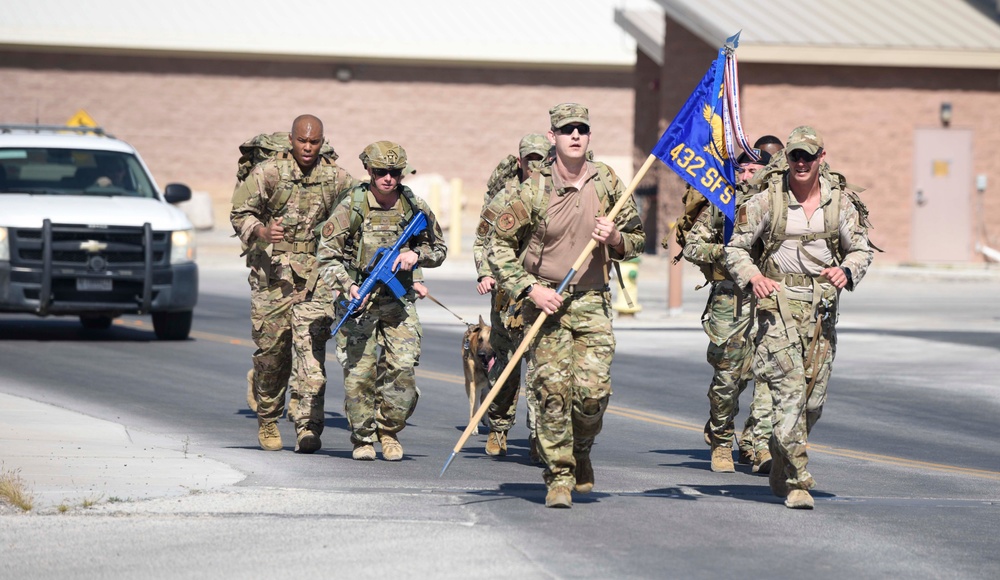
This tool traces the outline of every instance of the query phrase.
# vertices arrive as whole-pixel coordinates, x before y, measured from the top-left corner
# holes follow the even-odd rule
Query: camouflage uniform
[[[684,258],[701,267],[711,285],[711,291],[702,318],[702,325],[710,340],[707,352],[707,360],[714,370],[708,393],[710,401],[710,417],[705,429],[711,445],[732,448],[734,434],[734,420],[739,411],[739,399],[749,380],[753,378],[750,355],[753,349],[751,336],[750,305],[751,294],[745,294],[735,285],[723,264],[723,245],[724,216],[716,206],[710,204],[701,211],[687,236],[683,252]],[[753,402],[741,436],[740,447],[757,452],[765,450],[771,433],[770,418],[771,411],[770,394],[764,381],[755,385]],[[739,183],[737,187],[737,207],[741,207],[751,193],[746,183]]]
[[[872,250],[868,240],[866,221],[851,199],[857,195],[847,189],[842,179],[837,179],[828,171],[819,171],[820,203],[815,215],[831,224],[830,229],[824,225],[818,233],[810,227],[807,231],[771,232],[772,221],[783,219],[771,211],[772,205],[784,199],[790,212],[801,207],[787,187],[786,169],[774,171],[764,182],[764,190],[750,199],[738,212],[733,236],[725,252],[725,264],[740,288],[746,288],[754,276],[761,274],[781,284],[781,290],[757,301],[754,365],[755,379],[768,383],[774,404],[770,448],[774,461],[771,470],[771,490],[809,490],[816,484],[807,469],[807,435],[820,416],[827,396],[827,385],[836,349],[837,288],[815,273],[821,268],[836,265],[831,263],[815,264],[816,247],[829,246],[834,262],[845,269],[848,290],[852,290],[864,276],[872,260]],[[794,130],[786,148],[786,156],[803,140],[811,144],[811,154],[822,148],[822,140],[808,126]],[[796,256],[794,265],[779,265],[770,247],[778,247]],[[750,254],[752,245],[760,237],[766,246],[763,256],[755,263]],[[830,212],[839,206],[835,223]],[[823,234],[830,235],[824,244]]]
[[[491,325],[490,344],[496,357],[488,377],[492,385],[499,378],[523,337],[522,303],[514,299],[498,285],[494,285],[491,294]],[[519,360],[488,409],[486,417],[491,432],[507,433],[515,423],[517,403],[520,387],[521,365]],[[487,208],[494,197],[506,188],[516,189],[520,186],[522,175],[517,156],[509,155],[496,167],[488,180],[483,209]],[[491,232],[487,222],[482,220],[472,248],[478,281],[488,276],[494,277],[486,257]],[[523,159],[534,152],[547,158],[551,145],[546,136],[539,134],[528,134],[520,141],[519,156]],[[527,394],[527,419],[529,432],[533,440],[537,404],[530,389]],[[532,168],[528,167],[522,174],[527,175]]]
[[[253,356],[253,378],[258,418],[263,421],[275,421],[284,413],[285,394],[292,368],[293,307],[306,299],[308,283],[316,267],[316,237],[314,229],[325,220],[341,195],[357,183],[347,172],[322,156],[306,175],[289,153],[284,153],[255,165],[246,180],[237,185],[233,195],[234,204],[230,218],[237,235],[249,249],[246,255],[250,271],[252,337],[258,348]],[[300,403],[292,420],[300,427],[307,424],[321,431],[323,423],[323,393],[325,382],[302,384],[292,381],[292,398]],[[273,245],[270,255],[265,251],[267,244],[255,236],[254,229],[279,218],[285,229],[285,241]],[[275,200],[288,197],[282,207],[275,207]],[[309,320],[301,320],[296,324],[308,326]]]
[[[534,393],[540,407],[535,429],[539,452],[547,467],[543,477],[550,490],[563,486],[574,487],[578,458],[589,460],[590,450],[602,427],[603,416],[612,392],[610,368],[615,348],[615,340],[611,322],[610,291],[606,285],[602,288],[577,290],[569,285],[564,291],[562,309],[546,319],[528,347],[527,388]],[[487,212],[498,217],[489,224],[496,230],[488,256],[490,264],[504,290],[513,296],[524,296],[533,283],[556,288],[560,281],[540,279],[527,270],[517,250],[530,241],[544,247],[548,240],[545,235],[549,194],[572,195],[580,191],[569,186],[556,193],[553,181],[553,166],[546,164],[517,189],[506,189],[493,200]],[[610,246],[605,246],[605,273],[608,259],[620,261],[636,257],[644,250],[645,238],[634,200],[629,199],[613,221],[624,239],[624,253],[620,256]],[[588,163],[591,180],[599,173],[610,175],[611,187],[602,201],[605,211],[610,210],[625,188],[603,163]],[[531,300],[524,300],[524,325],[531,326],[542,312]],[[580,229],[593,231],[595,220],[579,223]]]
[[[412,271],[398,271],[397,278],[408,292],[398,300],[389,289],[380,284],[376,285],[360,315],[348,319],[336,337],[338,359],[343,369],[345,390],[345,413],[351,428],[351,440],[355,445],[376,443],[381,432],[394,435],[404,428],[406,420],[414,410],[419,396],[414,377],[414,367],[419,363],[421,328],[415,305],[416,295],[412,289]],[[367,183],[357,187],[364,192],[364,208],[352,208],[356,192],[352,192],[336,207],[323,227],[318,256],[322,283],[348,297],[350,287],[363,281],[363,269],[372,259],[379,248],[389,247],[397,241],[406,225],[405,217],[408,211],[423,211],[428,219],[427,229],[410,240],[406,247],[419,252],[418,266],[437,267],[445,260],[446,251],[441,228],[427,204],[402,185],[400,197],[392,208],[383,211]],[[360,211],[363,216],[356,228],[352,224],[353,211]],[[338,320],[345,314],[344,306],[338,304],[335,311]],[[378,348],[384,353],[384,369],[380,369]]]

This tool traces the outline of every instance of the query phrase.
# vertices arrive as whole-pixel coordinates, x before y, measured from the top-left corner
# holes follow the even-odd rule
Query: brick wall
[[[289,130],[292,119],[300,113],[314,113],[324,121],[327,137],[341,156],[340,163],[357,176],[363,175],[358,155],[369,142],[382,139],[399,141],[420,173],[441,173],[446,179],[461,178],[468,198],[467,211],[478,213],[486,180],[499,159],[514,151],[523,133],[548,130],[548,107],[571,100],[589,106],[595,131],[592,146],[598,156],[632,158],[633,106],[632,73],[617,71],[561,71],[501,68],[366,65],[351,65],[352,81],[336,81],[336,64],[56,54],[0,51],[0,122],[64,123],[80,107],[110,132],[137,147],[161,185],[178,180],[210,194],[223,210],[233,189],[238,144],[258,133]],[[216,212],[216,224],[226,221]]]
[[[846,174],[851,182],[869,189],[862,196],[871,211],[873,241],[886,251],[877,257],[880,263],[902,263],[910,260],[913,211],[914,135],[917,128],[940,127],[939,112],[941,102],[951,102],[954,113],[951,128],[973,129],[973,176],[986,174],[990,186],[982,197],[969,185],[971,227],[975,229],[974,241],[978,239],[979,219],[984,221],[990,246],[1000,247],[1000,134],[994,127],[1000,127],[1000,78],[997,71],[941,69],[750,64],[740,64],[744,128],[751,142],[763,134],[775,134],[784,141],[792,128],[806,123],[815,127],[825,138],[830,166]],[[715,57],[716,50],[667,17],[660,118],[670,122]],[[679,197],[684,188],[680,179],[664,170],[660,178],[659,220],[673,221],[680,212]],[[956,256],[955,262],[982,261],[982,255]],[[645,142],[649,136],[637,133],[636,142]],[[981,201],[983,212],[976,212]]]

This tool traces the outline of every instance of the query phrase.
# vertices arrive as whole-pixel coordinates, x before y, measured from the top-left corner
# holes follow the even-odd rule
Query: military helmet
[[[370,168],[393,169],[404,169],[407,165],[407,158],[405,150],[398,144],[388,141],[377,141],[367,146],[360,156],[361,160]]]

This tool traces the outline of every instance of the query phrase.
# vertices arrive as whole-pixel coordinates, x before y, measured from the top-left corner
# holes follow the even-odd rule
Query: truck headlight
[[[173,231],[171,237],[171,243],[170,264],[176,264],[192,262],[195,260],[195,237],[193,229]]]
[[[4,227],[0,227],[0,261],[10,261],[10,248],[8,236],[8,230]]]

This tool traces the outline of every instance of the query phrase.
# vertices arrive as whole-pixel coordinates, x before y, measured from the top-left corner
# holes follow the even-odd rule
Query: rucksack
[[[290,152],[291,147],[290,134],[285,132],[267,134],[260,134],[238,146],[241,153],[238,163],[237,172],[238,183],[231,203],[235,207],[245,202],[245,198],[236,194],[240,191],[239,185],[243,183],[255,166],[268,159],[275,159],[279,161],[278,167],[283,182],[289,180],[296,163]],[[275,214],[284,207],[291,195],[291,189],[284,187],[279,195],[267,200],[268,209],[271,214]],[[338,157],[332,146],[325,141],[320,150],[317,165],[331,165]]]
[[[254,166],[266,159],[272,158],[278,153],[291,151],[290,133],[286,132],[269,133],[260,134],[246,141],[239,146],[240,154],[236,176],[239,183],[245,180]],[[324,142],[320,150],[319,155],[335,162],[339,158],[334,149],[328,142]]]
[[[684,211],[674,226],[674,235],[680,249],[677,255],[673,256],[672,263],[677,264],[680,260],[682,256],[683,250],[687,242],[687,237],[702,211],[709,206],[709,200],[693,187],[688,186],[683,194],[682,201],[684,205]],[[665,249],[669,249],[669,233],[661,242],[661,246]]]

